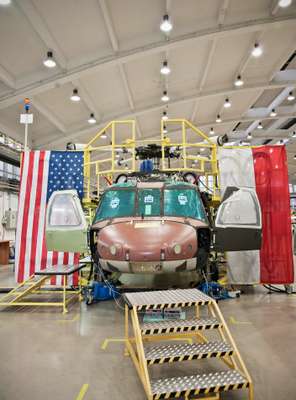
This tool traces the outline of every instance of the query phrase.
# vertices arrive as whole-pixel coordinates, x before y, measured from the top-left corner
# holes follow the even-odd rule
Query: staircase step
[[[233,354],[233,350],[230,345],[222,341],[218,341],[214,342],[200,343],[187,344],[189,343],[181,344],[172,344],[155,346],[145,347],[145,355],[148,365],[168,363],[180,361],[185,361],[189,360],[219,357],[229,356]]]
[[[124,295],[126,300],[130,307],[135,307],[139,310],[157,309],[168,308],[183,307],[187,307],[195,305],[205,305],[214,302],[214,299],[205,294],[197,289],[178,289],[174,290],[169,290],[153,291],[133,293],[125,293]]]
[[[216,329],[222,326],[221,322],[213,318],[201,319],[194,318],[187,320],[170,320],[166,321],[156,322],[143,323],[141,326],[141,333],[144,335],[162,334],[169,333],[176,333],[194,331],[212,329]]]
[[[153,399],[167,399],[171,397],[177,398],[176,397],[202,394],[215,393],[232,390],[248,388],[250,383],[236,370],[225,371],[198,375],[196,375],[166,378],[151,380],[151,386],[153,397]]]

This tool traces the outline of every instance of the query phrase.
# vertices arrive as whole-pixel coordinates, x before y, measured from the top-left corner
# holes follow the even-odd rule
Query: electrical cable
[[[270,284],[268,285],[269,284],[264,284],[263,286],[270,291],[277,293],[292,294],[296,294],[296,292],[289,292],[285,289],[281,289]]]
[[[200,177],[198,177],[198,182],[200,182],[209,192],[213,193],[213,190],[208,187],[206,187],[208,186],[204,184],[200,179]]]

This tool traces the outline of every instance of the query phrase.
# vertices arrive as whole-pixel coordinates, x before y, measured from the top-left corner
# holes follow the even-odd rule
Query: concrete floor
[[[77,399],[83,384],[90,384],[83,400],[117,399],[144,400],[145,396],[134,367],[129,357],[123,355],[123,342],[110,342],[105,351],[101,347],[106,338],[123,338],[123,313],[112,300],[87,307],[83,304],[73,304],[68,315],[62,315],[59,310],[31,308],[0,311],[0,400],[33,400],[38,399],[73,400]],[[257,288],[254,292],[244,295],[239,299],[222,301],[220,305],[233,335],[254,380],[256,400],[277,400],[296,399],[296,382],[295,378],[296,364],[295,350],[296,334],[296,295],[268,294],[265,289]],[[180,365],[190,373],[194,364],[186,363],[177,363],[170,367],[170,373],[180,373]],[[245,392],[229,392],[223,395],[223,399],[247,399]],[[153,373],[156,377],[159,373],[158,365]],[[0,272],[0,286],[4,286],[2,281]],[[208,362],[203,360],[198,363]]]

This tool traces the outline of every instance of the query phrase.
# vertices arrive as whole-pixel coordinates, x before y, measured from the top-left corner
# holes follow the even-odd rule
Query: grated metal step
[[[151,386],[153,397],[153,399],[166,399],[171,397],[175,397],[203,394],[214,393],[231,390],[242,389],[249,387],[249,383],[240,373],[234,370],[198,375],[186,376],[181,377],[163,378],[155,380],[151,380]]]
[[[173,344],[145,347],[145,355],[148,365],[157,364],[169,363],[173,362],[199,359],[229,356],[233,354],[233,350],[231,346],[225,342],[219,341],[214,342],[200,343],[187,344],[189,343],[181,344]]]
[[[176,333],[193,331],[202,330],[212,329],[216,329],[223,326],[221,322],[213,318],[201,319],[194,318],[187,320],[172,320],[166,321],[145,323],[141,325],[141,331],[143,335],[163,334],[168,333]]]
[[[30,277],[29,279],[13,289],[5,295],[4,296],[0,298],[0,306],[5,306],[10,304],[15,303],[22,298],[28,294],[29,294],[35,289],[39,288],[47,278],[48,277],[39,277],[33,276],[35,277]]]
[[[149,291],[150,292],[125,293],[124,295],[127,302],[131,307],[135,306],[139,310],[150,309],[183,307],[187,307],[195,305],[204,305],[212,303],[215,300],[213,299],[202,292],[196,289],[177,289],[175,290]]]

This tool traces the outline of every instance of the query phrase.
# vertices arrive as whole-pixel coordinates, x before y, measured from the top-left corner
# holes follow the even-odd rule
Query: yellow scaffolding
[[[105,126],[89,141],[84,150],[84,170],[85,196],[83,201],[86,206],[91,204],[92,196],[92,186],[96,188],[99,197],[100,181],[104,176],[110,182],[112,182],[114,174],[136,172],[136,147],[145,144],[159,144],[161,147],[161,162],[160,167],[162,171],[167,172],[172,171],[187,172],[191,171],[199,175],[205,176],[207,181],[209,176],[213,176],[213,201],[219,200],[219,184],[217,154],[217,145],[203,132],[185,119],[169,119],[166,121],[161,120],[160,131],[160,138],[146,139],[136,139],[136,129],[135,120],[125,120],[111,121]],[[181,149],[181,157],[175,161],[173,166],[168,165],[167,155],[167,149],[176,147]],[[120,165],[116,156],[118,151],[123,151],[127,154],[129,158],[124,160],[125,165]],[[98,143],[104,134],[109,140],[108,144],[103,144]],[[202,156],[196,152],[205,148],[210,153],[206,156]],[[173,141],[170,137],[171,133],[181,137]],[[96,177],[96,184],[92,185],[91,180],[92,175]],[[121,132],[122,128],[128,128],[123,138]],[[169,132],[171,127],[173,127],[173,131]],[[164,130],[165,126],[168,133]]]
[[[136,159],[135,150],[135,141],[136,137],[135,132],[135,120],[118,120],[116,121],[111,121],[104,127],[89,141],[84,150],[84,174],[85,194],[84,203],[91,203],[91,170],[93,166],[95,169],[95,175],[97,179],[96,188],[99,196],[100,177],[105,176],[112,176],[117,173],[132,172],[136,169],[135,163]],[[126,169],[119,166],[116,157],[116,150],[124,149],[131,152],[130,160],[126,160],[132,165]],[[128,135],[123,140],[118,137],[117,132],[119,126],[128,126]],[[108,135],[111,137],[110,143],[106,145],[94,145],[103,135]],[[106,158],[95,159],[98,152],[103,152],[108,154]]]

